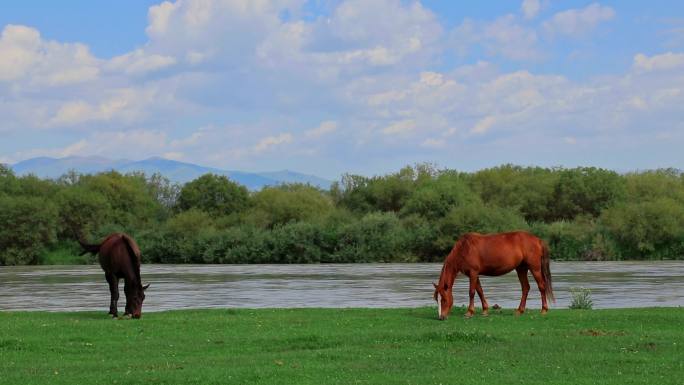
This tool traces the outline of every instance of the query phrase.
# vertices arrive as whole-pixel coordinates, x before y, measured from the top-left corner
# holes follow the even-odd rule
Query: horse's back
[[[99,262],[104,271],[108,273],[118,274],[132,267],[132,262],[126,243],[126,238],[133,239],[122,233],[112,233],[103,242],[100,249],[99,258]],[[137,244],[133,241],[133,245],[137,250]]]
[[[472,249],[471,253],[476,253],[477,256],[480,273],[484,275],[503,275],[524,264],[535,264],[535,255],[540,255],[542,244],[540,239],[530,233],[523,231],[510,232],[491,234],[468,233],[463,237],[470,245]]]

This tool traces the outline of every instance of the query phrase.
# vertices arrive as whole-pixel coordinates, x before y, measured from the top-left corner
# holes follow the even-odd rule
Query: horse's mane
[[[131,262],[138,284],[142,285],[140,274],[141,255],[140,250],[138,246],[134,240],[125,234],[121,234],[121,238],[125,245],[127,249]]]
[[[447,257],[447,261],[458,264],[459,261],[473,249],[474,235],[478,235],[475,233],[467,233],[460,237],[452,249]]]

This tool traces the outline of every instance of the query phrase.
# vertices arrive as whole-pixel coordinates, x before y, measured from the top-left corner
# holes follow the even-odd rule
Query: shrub
[[[572,298],[571,303],[569,307],[571,309],[578,309],[591,310],[593,306],[593,302],[591,298],[591,290],[587,288],[579,287],[581,288],[570,288]]]
[[[332,199],[328,196],[314,187],[303,185],[286,185],[275,187],[266,187],[255,194],[252,199],[254,208],[247,213],[246,222],[266,228],[272,228],[278,225],[283,225],[295,221],[312,221],[327,216],[333,209]]]
[[[407,235],[395,213],[378,212],[365,215],[361,220],[347,225],[339,230],[335,253],[328,262],[383,262],[398,261],[407,259]]]
[[[650,201],[625,203],[607,210],[603,213],[601,220],[611,237],[619,243],[623,254],[631,258],[637,257],[644,259],[680,258],[684,253],[684,205],[670,198],[664,197]]]
[[[206,212],[214,216],[228,215],[235,212],[240,212],[246,209],[249,203],[249,194],[247,188],[230,180],[225,176],[210,174],[206,174],[185,184],[182,188],[178,196],[178,205],[181,210],[198,209]]]
[[[56,240],[56,232],[58,217],[57,209],[51,202],[47,202],[41,198],[20,196],[14,197],[0,195],[0,265],[18,265],[35,264],[40,261],[40,257],[47,247],[53,244]]]

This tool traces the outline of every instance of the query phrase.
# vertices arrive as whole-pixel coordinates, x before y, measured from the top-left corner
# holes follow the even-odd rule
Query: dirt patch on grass
[[[623,336],[627,334],[623,331],[609,331],[597,329],[584,329],[579,332],[580,335],[596,337],[609,336]]]

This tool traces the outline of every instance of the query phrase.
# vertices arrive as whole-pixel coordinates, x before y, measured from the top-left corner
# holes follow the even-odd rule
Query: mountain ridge
[[[163,158],[156,156],[141,160],[117,159],[111,159],[99,156],[71,156],[62,158],[42,157],[31,158],[16,163],[10,166],[17,175],[33,174],[43,178],[57,178],[69,171],[74,170],[81,173],[89,174],[113,170],[123,173],[141,171],[148,175],[159,173],[177,183],[186,183],[202,175],[209,173],[225,176],[251,190],[258,190],[264,187],[286,183],[306,183],[324,189],[329,189],[332,182],[314,175],[304,174],[289,170],[262,172],[247,172],[232,170],[226,170]]]

